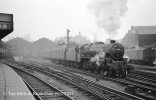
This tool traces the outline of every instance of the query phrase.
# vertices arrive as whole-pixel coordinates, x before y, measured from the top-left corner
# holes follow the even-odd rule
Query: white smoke
[[[121,18],[123,16],[128,9],[127,6],[127,0],[91,0],[91,1],[88,6],[91,11],[96,18],[96,21],[98,26],[103,28],[107,33],[108,34],[115,34],[118,28],[119,29],[121,25],[120,17]]]
[[[99,67],[100,65],[100,59],[103,59],[104,58],[106,53],[105,52],[101,52],[97,54],[89,60],[91,61],[89,62],[96,63]]]

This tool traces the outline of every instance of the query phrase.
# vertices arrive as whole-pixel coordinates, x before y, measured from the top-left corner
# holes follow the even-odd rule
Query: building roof
[[[142,34],[156,34],[156,26],[131,26],[131,30],[136,30],[134,31],[136,32],[132,31],[135,33]]]

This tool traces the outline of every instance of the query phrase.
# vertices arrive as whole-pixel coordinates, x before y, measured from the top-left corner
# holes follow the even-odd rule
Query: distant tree
[[[88,43],[92,42],[90,40],[80,34],[72,37],[70,37],[69,44],[79,44],[79,45]],[[55,41],[56,42],[61,45],[63,45],[67,44],[67,38],[65,37],[58,37],[60,38],[56,38]]]
[[[60,45],[65,45],[66,43],[66,37],[61,37],[57,38],[53,41],[59,44]]]
[[[91,41],[85,37],[80,34],[79,35],[73,36],[71,39],[71,41],[76,43],[77,44],[84,44],[92,42]]]

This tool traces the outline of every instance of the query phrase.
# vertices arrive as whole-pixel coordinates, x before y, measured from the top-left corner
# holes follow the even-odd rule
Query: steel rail
[[[76,99],[68,95],[63,91],[60,90],[56,87],[55,87],[49,83],[44,80],[40,79],[41,78],[30,73],[25,70],[23,70],[23,69],[16,66],[15,65],[8,62],[2,62],[10,66],[23,72],[26,73],[31,76],[36,78],[36,79],[41,81],[41,82],[45,84],[49,87],[52,88],[57,91],[61,94],[68,100],[74,100]],[[34,91],[36,90],[34,89],[33,89]],[[43,97],[39,97],[41,98]],[[42,100],[44,99],[40,99]],[[32,88],[33,88],[33,87],[32,86]],[[36,93],[36,92],[35,91],[35,93]],[[62,97],[62,96],[61,95],[61,97]]]

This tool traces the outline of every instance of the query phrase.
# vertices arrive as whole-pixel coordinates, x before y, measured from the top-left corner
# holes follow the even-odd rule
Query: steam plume
[[[108,34],[115,34],[118,28],[119,29],[121,25],[120,19],[128,9],[127,8],[127,0],[91,0],[91,3],[90,1],[88,8],[89,6],[89,8],[93,14],[95,16],[96,20],[98,26],[103,28]]]

